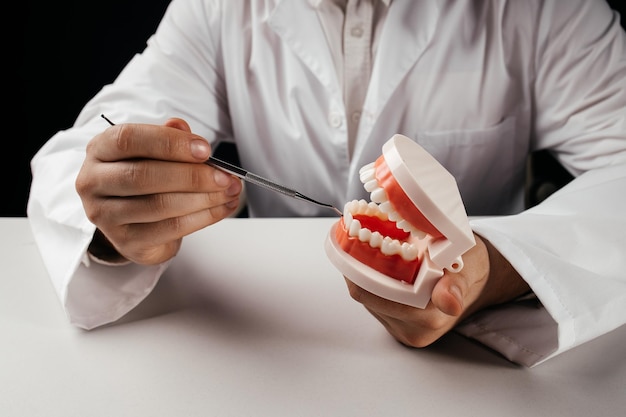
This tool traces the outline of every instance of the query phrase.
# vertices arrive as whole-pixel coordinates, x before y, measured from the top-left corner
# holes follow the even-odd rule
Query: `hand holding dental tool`
[[[319,206],[326,207],[331,209],[340,216],[342,216],[342,212],[337,208],[330,204],[317,201],[295,190],[289,188],[250,172],[242,168],[211,156],[205,163],[228,173],[234,175],[247,182],[260,186],[269,190],[283,194],[293,198],[305,201]],[[107,121],[111,125],[116,125],[103,114],[100,116]]]

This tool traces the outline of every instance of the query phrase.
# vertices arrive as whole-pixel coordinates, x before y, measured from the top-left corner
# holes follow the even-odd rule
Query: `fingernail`
[[[206,141],[202,140],[193,140],[190,145],[192,156],[198,159],[203,160],[207,159],[209,157],[210,149],[209,145]]]
[[[217,185],[224,187],[229,185],[231,181],[230,175],[218,169],[215,169],[214,176],[214,180]]]

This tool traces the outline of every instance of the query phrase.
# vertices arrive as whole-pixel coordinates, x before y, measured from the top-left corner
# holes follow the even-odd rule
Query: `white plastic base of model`
[[[368,291],[386,299],[399,303],[419,308],[425,308],[430,300],[432,291],[437,281],[443,274],[443,270],[437,267],[426,254],[422,262],[415,282],[411,284],[391,278],[360,262],[351,256],[340,247],[335,237],[336,230],[339,226],[338,222],[332,226],[325,243],[326,254],[335,267],[348,279]]]

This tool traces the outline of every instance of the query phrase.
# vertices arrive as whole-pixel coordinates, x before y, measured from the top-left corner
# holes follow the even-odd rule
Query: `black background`
[[[11,108],[5,118],[1,171],[4,184],[0,206],[0,217],[22,217],[26,215],[26,206],[31,178],[29,163],[35,152],[56,132],[71,126],[83,105],[105,84],[111,82],[134,54],[143,50],[147,39],[154,31],[170,0],[110,0],[105,2],[79,1],[52,1],[28,0],[26,14],[26,25],[22,24],[22,44],[14,44],[9,32],[4,53],[5,70],[17,69],[17,75],[5,78],[5,105]],[[624,26],[624,0],[610,0],[609,3],[622,12],[622,23]],[[23,16],[6,13],[5,24],[11,27],[10,20],[24,21]],[[15,111],[14,102],[22,114],[10,117]],[[27,132],[25,138],[22,127],[25,123]],[[21,62],[14,67],[15,58]]]
[[[16,96],[22,104],[22,115],[20,123],[25,123],[27,132],[24,138],[22,129],[14,129],[10,137],[3,138],[2,166],[4,190],[0,205],[0,216],[22,217],[26,215],[26,206],[31,178],[29,162],[37,150],[56,132],[70,127],[84,104],[100,90],[103,85],[112,81],[134,54],[144,49],[148,38],[155,30],[170,0],[109,0],[104,2],[63,0],[57,1],[29,0],[27,4],[26,22],[21,53],[20,86]],[[17,151],[11,144],[19,144]],[[12,19],[6,14],[5,21]]]

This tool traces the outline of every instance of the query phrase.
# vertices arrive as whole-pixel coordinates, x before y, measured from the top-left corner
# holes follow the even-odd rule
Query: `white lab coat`
[[[73,185],[89,139],[107,127],[99,115],[103,113],[116,122],[143,122],[161,124],[170,116],[188,120],[193,131],[211,141],[235,141],[244,168],[292,187],[311,197],[339,205],[356,198],[369,198],[358,178],[358,168],[376,159],[384,142],[397,132],[413,138],[434,155],[456,178],[469,215],[485,216],[472,221],[473,229],[493,243],[525,278],[541,303],[524,300],[478,314],[457,330],[495,349],[512,361],[531,366],[621,326],[626,318],[626,38],[617,17],[602,0],[536,1],[392,1],[379,43],[353,155],[349,155],[342,93],[319,19],[308,1],[244,1],[174,0],[144,53],[136,55],[116,80],[88,103],[71,129],[57,133],[32,160],[33,180],[27,212],[43,259],[71,323],[89,329],[120,318],[149,294],[168,264],[149,267],[88,265],[85,253],[95,228],[87,219]],[[527,152],[548,147],[577,179],[540,205],[521,214]],[[256,187],[246,187],[251,216],[330,216],[329,210],[272,195]]]

